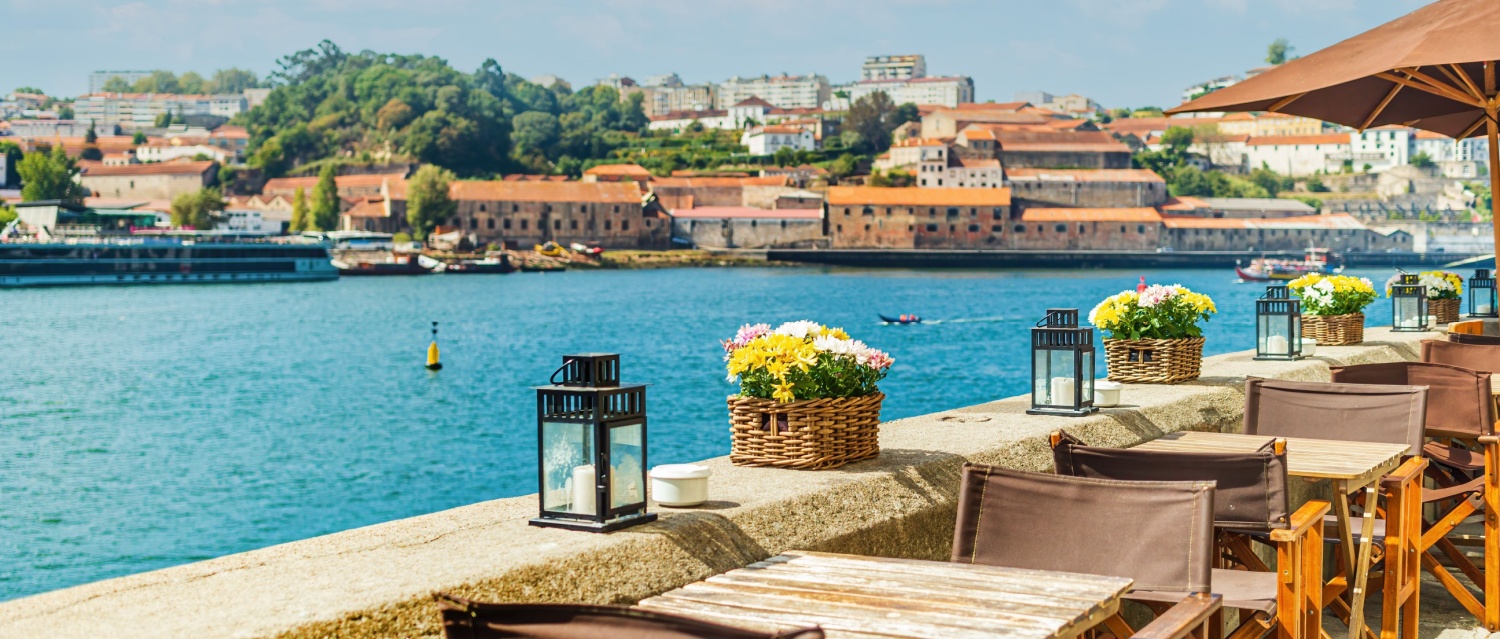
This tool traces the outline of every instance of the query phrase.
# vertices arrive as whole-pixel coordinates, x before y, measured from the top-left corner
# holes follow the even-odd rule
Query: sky
[[[552,73],[580,88],[612,73],[638,78],[674,71],[689,83],[722,81],[735,75],[822,73],[835,83],[856,80],[865,55],[924,53],[930,75],[972,76],[978,100],[1009,101],[1018,90],[1084,94],[1109,107],[1169,106],[1179,102],[1183,90],[1195,83],[1263,65],[1268,43],[1286,37],[1298,53],[1309,53],[1412,11],[1426,2],[1413,0],[529,0],[0,0],[0,94],[21,86],[36,86],[55,96],[85,93],[89,71],[104,69],[164,69],[208,75],[215,69],[236,66],[266,75],[280,57],[328,39],[345,49],[436,55],[469,72],[494,57],[506,71],[529,77]]]

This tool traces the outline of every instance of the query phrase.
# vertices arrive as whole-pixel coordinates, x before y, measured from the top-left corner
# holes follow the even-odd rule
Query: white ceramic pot
[[[708,467],[690,464],[659,465],[650,471],[652,496],[660,505],[670,507],[689,507],[699,505],[707,501],[708,491],[708,479],[711,473]]]
[[[1119,405],[1123,386],[1120,383],[1106,380],[1096,380],[1094,383],[1094,392],[1093,405],[1097,407],[1113,407]]]
[[[1305,357],[1315,356],[1316,351],[1317,341],[1313,338],[1301,338],[1301,354]]]

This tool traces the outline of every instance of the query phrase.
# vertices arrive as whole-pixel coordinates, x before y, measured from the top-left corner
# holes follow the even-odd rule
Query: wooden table
[[[1408,451],[1408,445],[1398,444],[1286,438],[1288,475],[1313,480],[1329,480],[1334,488],[1334,512],[1339,524],[1339,537],[1344,553],[1341,559],[1349,576],[1348,587],[1352,588],[1349,633],[1350,639],[1360,639],[1364,628],[1365,584],[1369,574],[1373,544],[1377,481],[1397,468]],[[1254,452],[1274,437],[1208,432],[1175,432],[1138,446],[1143,450],[1186,452]],[[1352,518],[1350,514],[1350,495],[1361,490],[1365,492],[1365,509],[1362,521],[1360,542],[1357,547],[1352,541]]]
[[[1131,579],[938,562],[793,551],[642,601],[638,607],[757,630],[780,631],[819,624],[830,639],[889,637],[1005,639],[1072,639],[1118,612],[1121,596],[1133,585]]]

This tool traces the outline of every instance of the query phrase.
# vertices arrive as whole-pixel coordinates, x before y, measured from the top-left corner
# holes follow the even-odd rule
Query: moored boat
[[[333,265],[337,267],[339,275],[352,276],[374,276],[419,275],[433,273],[433,268],[423,264],[418,255],[410,254],[363,252],[350,252],[341,255],[333,260]]]
[[[509,261],[507,257],[503,254],[496,257],[489,257],[482,259],[463,259],[447,262],[443,273],[469,274],[494,273],[511,273],[517,270]]]
[[[1310,248],[1302,260],[1287,259],[1255,258],[1247,268],[1236,264],[1236,273],[1242,281],[1289,281],[1308,274],[1331,274],[1341,272],[1343,267],[1337,263],[1337,258],[1326,249]]]

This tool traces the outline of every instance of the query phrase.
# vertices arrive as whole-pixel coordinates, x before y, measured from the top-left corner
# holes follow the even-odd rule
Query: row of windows
[[[1054,231],[1058,233],[1065,233],[1069,230],[1066,224],[1061,223],[1053,225]],[[1025,233],[1028,225],[1022,224],[1015,224],[1012,229],[1016,233]],[[940,225],[936,224],[926,224],[924,229],[928,232],[938,232]],[[981,224],[971,224],[967,226],[969,232],[980,232]],[[1003,233],[1003,225],[994,225],[990,227],[992,233]],[[1147,226],[1138,224],[1136,232],[1141,234],[1147,233]],[[1087,225],[1081,222],[1078,226],[1078,233],[1087,233]],[[1128,233],[1128,225],[1121,224],[1119,233]],[[1038,224],[1035,231],[1039,233],[1044,232],[1044,225]],[[948,228],[949,232],[956,232],[957,225],[950,224]],[[864,224],[864,231],[872,231],[871,224]],[[915,226],[908,226],[907,231],[911,232],[915,231]],[[837,225],[835,229],[839,232],[843,231],[842,225]]]
[[[588,205],[580,205],[578,213],[589,213]],[[487,204],[482,203],[478,205],[479,212],[487,212]],[[543,212],[553,212],[553,206],[549,204],[543,206]],[[518,204],[511,204],[510,212],[519,212],[520,209]],[[616,214],[620,213],[621,209],[620,205],[614,205],[612,212]],[[568,207],[562,206],[557,209],[561,212],[566,212]],[[497,206],[496,211],[502,211],[503,207]]]
[[[946,207],[945,212],[948,217],[957,217],[961,215],[961,209],[958,207]],[[992,218],[998,220],[1004,218],[1004,208],[996,207],[992,209]],[[862,215],[876,215],[875,207],[866,206],[861,210]],[[936,217],[938,209],[935,207],[928,207],[928,217]],[[969,217],[978,217],[979,208],[969,208]],[[885,215],[890,216],[894,214],[894,207],[885,207]],[[850,208],[845,208],[844,215],[847,217],[852,215]],[[915,215],[915,209],[909,209],[909,214]]]
[[[479,218],[469,218],[468,228],[477,230],[479,226]],[[501,221],[503,229],[509,231],[512,227],[512,221],[509,217]],[[529,220],[522,218],[519,222],[519,230],[529,230]],[[629,231],[630,225],[628,220],[621,220],[619,225],[621,231]],[[494,218],[486,218],[486,228],[492,230],[496,228]],[[569,230],[579,230],[579,220],[569,220]],[[604,220],[603,229],[607,231],[613,230],[613,220]],[[562,230],[562,220],[553,220],[553,230]],[[594,223],[590,220],[585,230],[594,231]],[[455,226],[461,225],[461,219],[455,218]],[[542,224],[538,224],[539,229]]]

